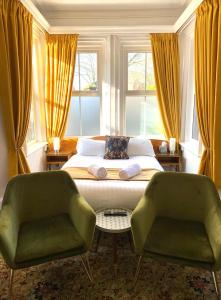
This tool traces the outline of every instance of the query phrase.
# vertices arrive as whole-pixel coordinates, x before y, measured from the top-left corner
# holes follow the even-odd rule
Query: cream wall
[[[39,148],[38,148],[34,151],[28,155],[27,156],[27,160],[29,164],[31,171],[31,172],[35,172],[44,171],[46,170],[46,160],[45,145],[43,142],[42,145],[39,145]]]
[[[182,147],[183,151],[183,157],[184,171],[188,173],[198,173],[199,166],[200,162],[200,156],[197,155],[191,152],[191,149],[185,148],[187,147]]]

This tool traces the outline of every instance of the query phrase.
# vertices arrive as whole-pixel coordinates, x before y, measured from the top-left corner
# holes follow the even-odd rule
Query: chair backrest
[[[193,220],[198,221],[204,221],[209,211],[218,205],[220,201],[219,195],[213,182],[208,177],[200,175],[174,172],[159,172],[153,177],[146,190],[145,194],[153,201],[156,208],[156,214],[159,216],[169,217],[177,219]]]
[[[20,222],[26,222],[31,220],[43,218],[68,212],[69,201],[73,195],[78,194],[77,189],[73,181],[67,173],[63,171],[50,171],[48,172],[41,172],[23,175],[19,175],[10,180],[7,186],[3,201],[3,205],[11,205],[13,210],[15,210]]]

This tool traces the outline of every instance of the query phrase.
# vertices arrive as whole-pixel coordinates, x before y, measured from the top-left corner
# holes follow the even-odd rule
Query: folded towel
[[[107,174],[107,170],[103,167],[95,164],[91,165],[88,168],[88,172],[96,177],[96,178],[101,179],[105,178]]]
[[[129,178],[139,174],[141,172],[141,168],[139,164],[133,164],[129,166],[120,170],[119,173],[119,177],[124,180],[130,179]]]

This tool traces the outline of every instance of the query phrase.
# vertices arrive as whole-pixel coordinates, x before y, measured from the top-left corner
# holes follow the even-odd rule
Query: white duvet
[[[137,204],[139,200],[142,196],[147,186],[148,182],[142,181],[100,180],[85,180],[75,180],[75,182],[79,191],[85,198],[92,207],[96,210],[103,208],[125,208],[134,209]],[[74,155],[63,165],[62,169],[69,167],[87,167],[92,164],[97,164],[106,168],[123,168],[135,163],[139,164],[142,169],[148,169],[146,168],[155,169],[161,171],[163,170],[161,166],[155,157],[145,156],[134,156],[129,159],[125,160],[120,159],[114,160],[107,160],[102,157],[94,156],[88,156]]]

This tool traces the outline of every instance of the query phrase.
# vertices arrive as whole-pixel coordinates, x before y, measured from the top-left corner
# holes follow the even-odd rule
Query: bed
[[[98,180],[78,179],[74,179],[74,180],[81,195],[83,195],[88,202],[93,208],[94,210],[98,210],[104,208],[123,208],[134,209],[137,204],[139,200],[142,196],[148,184],[148,181],[139,181],[107,180]],[[116,168],[120,169],[132,164],[137,163],[141,166],[142,169],[154,169],[159,171],[163,171],[163,169],[155,157],[149,156],[132,156],[128,159],[119,159],[109,160],[105,159],[101,156],[88,156],[76,154],[69,159],[62,167],[63,170],[74,167],[82,168],[86,168],[92,164],[97,164],[101,165],[106,168]]]

